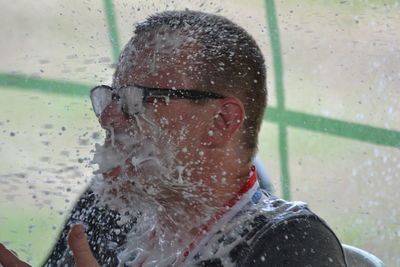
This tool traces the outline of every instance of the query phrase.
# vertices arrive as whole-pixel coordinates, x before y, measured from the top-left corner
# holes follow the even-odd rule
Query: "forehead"
[[[203,63],[201,50],[201,46],[196,39],[187,33],[181,32],[176,32],[170,31],[159,31],[144,35],[135,36],[127,45],[121,55],[121,58],[116,71],[114,79],[114,86],[121,86],[134,83],[150,87],[169,88],[195,89],[197,84],[201,81],[202,74],[201,67]]]

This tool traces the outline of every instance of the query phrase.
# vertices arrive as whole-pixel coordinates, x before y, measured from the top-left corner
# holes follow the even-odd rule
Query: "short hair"
[[[261,51],[254,39],[241,27],[224,17],[197,11],[184,10],[186,11],[167,11],[149,16],[145,22],[136,25],[135,34],[131,41],[140,43],[144,37],[151,38],[160,31],[170,31],[184,33],[189,43],[194,41],[194,45],[200,49],[198,57],[201,63],[196,71],[200,82],[199,89],[237,98],[243,103],[246,114],[242,128],[241,144],[242,148],[250,150],[253,156],[257,149],[257,140],[267,100],[266,75],[265,62]]]

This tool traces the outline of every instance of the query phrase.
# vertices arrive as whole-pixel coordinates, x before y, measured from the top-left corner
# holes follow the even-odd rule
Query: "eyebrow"
[[[128,85],[124,87],[134,86],[138,88],[145,89],[146,94],[147,93],[144,97],[161,95],[159,96],[173,96],[177,97],[193,99],[195,100],[197,99],[210,98],[218,99],[225,98],[225,96],[216,93],[205,91],[184,89],[166,88],[153,88],[140,85],[136,84],[131,84],[133,85]]]

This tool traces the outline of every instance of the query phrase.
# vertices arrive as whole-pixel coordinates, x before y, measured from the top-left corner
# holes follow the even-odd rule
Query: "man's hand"
[[[68,243],[70,248],[73,253],[76,266],[79,267],[100,267],[95,258],[92,253],[85,234],[84,229],[82,225],[74,225],[71,229],[68,238]],[[2,244],[0,242],[0,266],[7,267],[29,267],[30,265],[18,259],[17,255],[12,251],[8,249]]]
[[[72,227],[68,236],[68,243],[70,248],[73,253],[76,267],[98,267],[100,266],[93,255],[86,237],[83,226],[78,224]]]
[[[30,265],[18,259],[16,254],[14,251],[7,249],[1,242],[0,244],[0,266],[7,267],[29,267]]]

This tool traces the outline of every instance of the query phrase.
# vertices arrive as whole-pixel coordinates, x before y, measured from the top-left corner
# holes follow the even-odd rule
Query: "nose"
[[[128,124],[129,116],[125,113],[122,110],[120,105],[115,101],[111,103],[104,109],[99,118],[99,122],[102,128],[106,129],[107,128],[112,128],[115,130],[122,130],[127,128]]]

